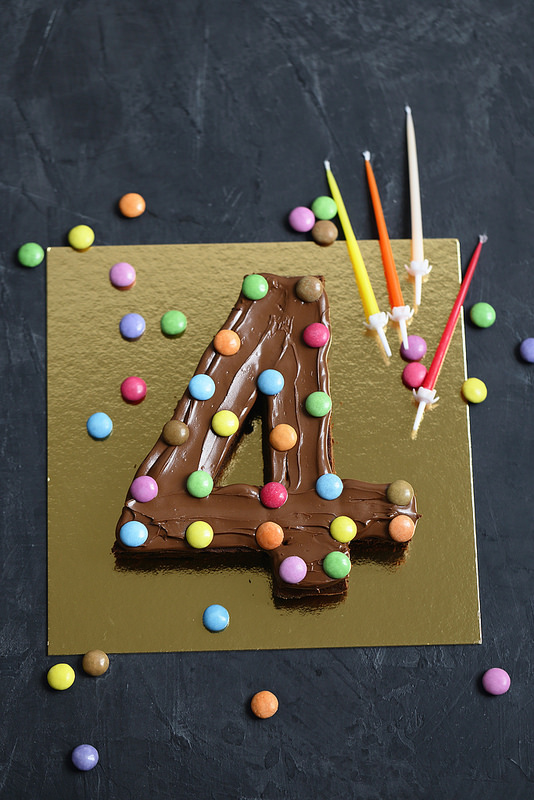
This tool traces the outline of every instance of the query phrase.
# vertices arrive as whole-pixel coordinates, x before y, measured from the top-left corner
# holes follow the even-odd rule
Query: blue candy
[[[284,380],[283,376],[279,371],[272,369],[267,369],[260,373],[257,380],[258,389],[264,394],[269,395],[274,395],[281,391],[284,386]]]
[[[124,545],[131,547],[136,547],[145,543],[148,537],[148,529],[144,524],[136,520],[132,520],[122,525],[119,534],[119,538]]]
[[[112,433],[113,425],[111,418],[105,412],[96,412],[89,417],[86,424],[89,435],[95,439],[105,439]]]
[[[206,608],[203,615],[203,624],[210,632],[219,632],[225,629],[229,623],[229,613],[226,608],[218,604],[213,604]]]
[[[211,398],[215,391],[215,384],[213,380],[209,375],[203,374],[197,374],[189,381],[189,391],[192,397],[197,400],[207,400]]]
[[[338,498],[341,494],[343,490],[343,485],[341,479],[336,475],[332,473],[326,474],[319,477],[316,482],[316,491],[322,499],[331,500]]]

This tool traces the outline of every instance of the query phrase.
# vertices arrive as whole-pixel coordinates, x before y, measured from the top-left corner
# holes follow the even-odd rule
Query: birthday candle
[[[468,289],[478,262],[482,246],[487,240],[487,235],[479,235],[479,242],[471,258],[458,294],[437,348],[429,370],[420,388],[412,393],[419,404],[414,424],[413,431],[417,431],[426,405],[436,402],[435,385],[454,332],[455,327]]]
[[[421,295],[422,277],[429,274],[432,268],[424,257],[422,219],[418,163],[414,125],[410,106],[406,106],[406,130],[411,212],[411,231],[412,235],[411,246],[411,263],[406,268],[409,274],[415,277],[415,305],[420,305]]]
[[[360,249],[351,225],[339,188],[331,170],[329,161],[325,161],[324,165],[330,190],[337,207],[339,219],[344,232],[345,238],[357,285],[366,318],[366,326],[377,331],[387,355],[391,357],[391,352],[383,329],[387,323],[387,314],[380,312],[361,253]]]
[[[379,241],[391,309],[390,316],[393,320],[399,323],[404,347],[408,349],[408,342],[406,322],[413,314],[409,306],[405,306],[400,283],[394,260],[393,254],[377,186],[370,160],[370,151],[363,152],[367,176],[379,237]]]

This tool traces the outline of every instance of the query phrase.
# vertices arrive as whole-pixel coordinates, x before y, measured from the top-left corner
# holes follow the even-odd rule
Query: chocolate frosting
[[[215,392],[209,400],[195,400],[186,389],[171,418],[187,423],[191,435],[184,444],[171,446],[161,436],[139,468],[135,476],[150,475],[158,484],[158,497],[142,504],[128,495],[118,524],[114,549],[118,561],[156,557],[196,557],[205,563],[223,553],[261,551],[254,534],[261,523],[271,519],[284,529],[284,541],[276,550],[266,551],[271,563],[274,595],[284,599],[318,594],[341,595],[347,590],[347,579],[332,579],[321,566],[327,554],[336,549],[350,556],[350,545],[335,541],[328,531],[331,521],[342,514],[356,521],[357,533],[354,542],[381,543],[399,549],[388,533],[389,520],[401,513],[417,521],[415,498],[405,507],[391,504],[385,495],[389,484],[372,484],[350,479],[343,480],[343,491],[336,500],[323,500],[314,489],[318,476],[334,472],[331,435],[331,412],[322,417],[313,417],[304,409],[307,396],[316,390],[331,394],[327,362],[329,343],[319,348],[308,347],[301,338],[306,326],[319,321],[330,329],[329,308],[325,291],[314,303],[301,301],[294,290],[299,278],[263,274],[270,288],[264,299],[252,300],[241,294],[223,328],[238,332],[242,345],[236,354],[227,357],[218,353],[211,342],[205,351],[194,374],[209,374],[215,382]],[[260,405],[263,419],[264,482],[275,481],[287,487],[288,499],[280,509],[267,509],[259,499],[260,487],[242,484],[222,486],[218,484],[238,442],[247,417]],[[215,535],[209,547],[195,551],[184,538],[187,526],[195,520],[204,520],[212,526]],[[287,452],[276,451],[268,444],[268,432],[279,423],[289,424],[297,431],[297,445]],[[293,554],[302,557],[308,566],[306,577],[298,584],[286,584],[279,576],[280,561]],[[203,469],[214,479],[214,488],[207,498],[195,498],[188,493],[185,482],[192,471]],[[239,430],[231,437],[220,437],[211,430],[211,419],[218,410],[232,410],[239,418]],[[148,540],[137,548],[125,546],[120,539],[120,527],[131,519],[144,523],[148,530]],[[263,396],[257,389],[257,376],[266,369],[276,369],[284,376],[284,387],[277,395]]]

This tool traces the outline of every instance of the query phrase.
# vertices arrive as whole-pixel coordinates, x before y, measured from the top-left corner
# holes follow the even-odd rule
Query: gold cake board
[[[463,322],[458,325],[438,381],[439,404],[426,412],[417,439],[410,436],[416,410],[409,391],[402,385],[397,329],[387,328],[394,356],[386,360],[373,336],[365,333],[362,309],[344,241],[323,249],[311,242],[95,247],[82,254],[69,248],[49,248],[47,258],[48,327],[48,630],[50,654],[76,654],[97,647],[109,652],[138,652],[475,643],[481,641],[468,410],[459,390],[466,376]],[[331,308],[332,344],[330,352],[335,470],[340,477],[383,483],[403,477],[415,486],[421,518],[404,562],[395,567],[366,559],[354,563],[345,600],[313,609],[275,603],[268,569],[217,567],[204,571],[179,566],[159,571],[117,569],[111,552],[116,524],[131,480],[182,395],[203,351],[226,319],[239,294],[243,275],[252,272],[271,272],[283,275],[324,274]],[[457,240],[426,240],[425,253],[434,269],[423,287],[423,302],[408,331],[425,337],[429,349],[423,363],[429,365],[457,293],[460,276]],[[261,425],[243,439],[224,482],[262,484]],[[360,246],[380,308],[387,311],[387,295],[378,241],[363,241]],[[159,318],[172,307],[184,311],[189,322],[185,334],[174,341],[161,335]],[[147,398],[138,406],[127,405],[120,396],[120,382],[132,374],[142,377],[148,385]],[[120,292],[109,283],[109,268],[118,261],[129,261],[138,273],[135,287]],[[97,410],[107,412],[114,422],[113,434],[105,441],[94,441],[86,432],[86,419]],[[203,628],[202,611],[213,602],[228,608],[230,627],[216,635]],[[137,311],[146,319],[146,332],[136,343],[123,340],[117,328],[122,315]],[[400,274],[410,257],[410,241],[391,242]],[[413,304],[413,284],[401,276],[405,302]]]

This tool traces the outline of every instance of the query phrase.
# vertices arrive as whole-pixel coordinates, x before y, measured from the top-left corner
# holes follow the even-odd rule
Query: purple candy
[[[400,349],[400,354],[403,359],[410,362],[419,361],[423,358],[427,350],[427,346],[426,342],[422,337],[415,335],[410,335],[408,338],[408,348],[405,348],[402,343]]]
[[[78,769],[82,771],[87,771],[93,769],[97,764],[99,760],[99,755],[97,750],[92,745],[86,744],[81,744],[74,749],[71,756],[73,765]]]
[[[506,671],[500,668],[491,668],[485,672],[482,678],[482,683],[484,688],[489,694],[496,695],[500,695],[505,693],[508,691],[511,682],[510,677]]]
[[[130,490],[133,498],[139,502],[149,502],[157,496],[158,492],[158,486],[156,481],[150,476],[139,476],[133,480]]]
[[[529,363],[534,363],[534,338],[527,338],[521,342],[519,350],[520,350],[520,354],[523,360]]]
[[[291,584],[298,584],[303,580],[307,573],[307,566],[305,561],[301,558],[297,556],[289,556],[283,560],[280,566],[279,571],[280,578],[285,582]]]
[[[130,313],[121,318],[119,326],[121,335],[126,339],[133,340],[140,338],[145,331],[146,325],[144,318],[140,315],[136,313]]]
[[[293,209],[289,215],[289,224],[296,232],[307,232],[311,230],[315,223],[315,216],[312,211],[308,208],[300,206]]]

